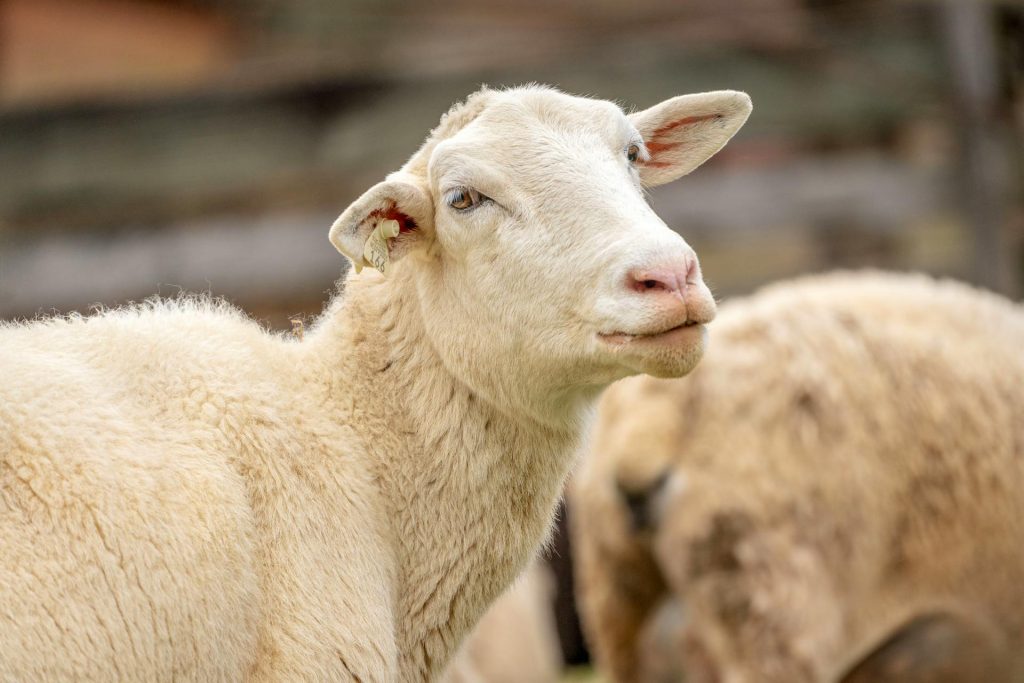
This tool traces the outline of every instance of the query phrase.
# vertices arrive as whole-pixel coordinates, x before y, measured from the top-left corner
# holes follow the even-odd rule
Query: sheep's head
[[[450,112],[410,162],[362,196],[333,224],[330,237],[336,248],[362,266],[365,246],[382,220],[400,233],[386,242],[390,259],[386,279],[416,282],[428,332],[447,364],[484,392],[495,365],[519,368],[516,381],[564,398],[580,386],[599,387],[621,377],[642,372],[663,376],[680,376],[690,371],[703,355],[704,325],[714,317],[716,303],[703,281],[695,252],[656,216],[644,198],[643,187],[662,184],[689,173],[720,149],[745,121],[752,107],[746,94],[726,91],[676,97],[630,116],[611,102],[569,96],[549,88],[529,87],[504,91],[484,90]],[[509,388],[492,387],[492,393],[509,394]],[[480,358],[494,361],[482,368]]]

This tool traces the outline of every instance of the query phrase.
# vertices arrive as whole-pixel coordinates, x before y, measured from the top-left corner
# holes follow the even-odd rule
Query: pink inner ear
[[[652,156],[656,155],[661,152],[675,148],[682,144],[681,142],[674,142],[664,143],[651,141],[644,144]]]
[[[672,121],[658,128],[652,132],[649,140],[645,141],[645,145],[652,158],[643,164],[650,167],[661,168],[672,166],[670,162],[657,161],[656,158],[659,154],[676,148],[683,144],[683,140],[669,141],[659,141],[659,138],[663,138],[679,128],[706,121],[723,118],[721,114],[708,114],[710,115],[692,116],[686,117]]]
[[[394,220],[398,222],[400,227],[400,233],[410,233],[418,228],[416,221],[408,215],[398,210],[395,204],[392,203],[385,208],[372,211],[367,217],[369,220],[373,220],[375,223],[381,220]]]
[[[710,120],[722,118],[722,114],[711,114],[707,115],[685,117],[671,122],[660,127],[651,133],[652,140],[661,137],[682,126],[690,125]]]

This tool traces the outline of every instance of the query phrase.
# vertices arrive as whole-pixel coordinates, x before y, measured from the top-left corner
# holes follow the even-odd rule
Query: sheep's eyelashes
[[[477,206],[489,198],[470,188],[463,187],[454,189],[447,194],[446,202],[449,206],[457,211],[467,211]]]

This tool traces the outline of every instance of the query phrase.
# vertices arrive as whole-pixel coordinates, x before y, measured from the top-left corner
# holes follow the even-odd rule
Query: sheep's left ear
[[[650,155],[648,159],[637,162],[641,180],[647,187],[667,183],[691,172],[722,148],[747,120],[752,109],[751,99],[745,93],[734,91],[715,91],[705,93],[685,95],[672,98],[645,110],[633,114],[628,117],[643,138]]]
[[[389,264],[416,250],[424,248],[433,237],[433,202],[424,182],[416,176],[399,172],[393,174],[367,191],[348,207],[333,224],[329,233],[330,242],[344,255],[350,259],[358,271],[366,265],[385,272]],[[377,230],[381,226],[394,228],[398,235],[382,237]],[[375,257],[367,258],[368,253],[375,250]]]

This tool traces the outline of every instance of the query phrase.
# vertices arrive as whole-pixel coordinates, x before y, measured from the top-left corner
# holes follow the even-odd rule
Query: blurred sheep
[[[598,663],[615,682],[684,680],[690,683],[1024,681],[1024,313],[1020,306],[963,285],[926,278],[868,273],[818,276],[772,286],[751,297],[725,305],[711,330],[706,358],[689,378],[677,381],[636,378],[613,385],[602,402],[590,456],[575,482],[571,502],[581,610]]]
[[[443,683],[558,683],[562,662],[552,608],[554,587],[550,570],[536,562],[488,610],[459,650],[446,672]]]

